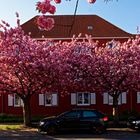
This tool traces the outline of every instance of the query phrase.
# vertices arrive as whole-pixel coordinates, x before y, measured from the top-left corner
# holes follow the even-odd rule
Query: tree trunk
[[[118,123],[117,124],[119,123],[119,118],[118,114],[119,116],[118,109],[118,97],[119,96],[115,95],[113,97],[113,112],[112,112],[114,119],[114,123]]]
[[[24,124],[25,128],[26,126],[30,126],[31,124],[31,114],[30,101],[31,98],[29,96],[27,97],[23,100],[24,105],[23,106],[23,114]]]

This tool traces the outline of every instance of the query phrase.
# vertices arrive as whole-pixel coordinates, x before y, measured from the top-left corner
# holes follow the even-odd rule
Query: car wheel
[[[47,134],[49,135],[53,135],[56,134],[56,128],[54,126],[50,126],[47,130]]]
[[[95,131],[96,134],[101,134],[105,132],[105,130],[104,126],[100,125],[101,126],[96,126]]]
[[[139,128],[135,130],[138,131],[136,132],[140,133],[140,128]]]

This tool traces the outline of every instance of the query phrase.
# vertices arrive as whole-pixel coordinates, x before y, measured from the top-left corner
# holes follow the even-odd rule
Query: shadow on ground
[[[58,134],[54,136],[49,136],[45,134],[39,134],[41,133],[37,132],[37,129],[33,129],[15,130],[1,130],[0,133],[0,140],[3,137],[8,138],[8,140],[13,137],[15,137],[21,140],[21,139],[29,137],[30,139],[34,140],[38,139],[45,140],[90,140],[94,139],[107,140],[130,140],[134,139],[136,140],[140,140],[140,133],[137,133],[137,132],[127,128],[110,128],[103,134],[95,134],[79,132],[78,133],[72,132],[73,133]]]

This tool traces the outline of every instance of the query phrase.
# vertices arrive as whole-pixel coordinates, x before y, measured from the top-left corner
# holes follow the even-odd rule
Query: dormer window
[[[92,25],[88,25],[87,29],[88,27],[88,30],[93,30],[93,26]]]

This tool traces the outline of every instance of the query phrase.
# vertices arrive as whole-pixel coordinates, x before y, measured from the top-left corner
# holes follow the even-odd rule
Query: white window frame
[[[52,106],[52,94],[50,93],[46,93],[45,96],[45,106]],[[49,99],[50,97],[50,103],[48,103],[46,102],[47,98]]]
[[[93,26],[92,25],[88,25],[87,28],[89,30],[93,30]]]
[[[14,94],[14,107],[21,107],[22,105],[22,101],[20,97],[16,94]],[[16,103],[16,99],[18,99],[17,105]]]
[[[113,105],[113,97],[106,92],[104,92],[103,95],[103,104]],[[123,92],[119,95],[118,100],[118,105],[127,104],[127,92]]]
[[[80,104],[82,103],[78,104],[78,94],[82,93],[83,94],[85,94],[85,92],[77,92],[79,93],[71,93],[71,105],[84,106],[95,105],[96,103],[96,93],[92,92],[94,93],[86,92],[87,93],[89,94],[88,101],[89,99],[89,103],[87,104],[84,103]],[[83,96],[85,95],[81,95]],[[83,102],[84,102],[84,101],[83,100]]]
[[[44,94],[44,105],[47,106],[57,106],[58,104],[58,93],[54,92],[49,92],[51,93],[48,92]],[[50,103],[46,103],[47,96],[50,96],[51,100],[50,99]]]
[[[91,99],[91,97],[90,93],[80,92],[78,92],[77,95],[77,105],[80,106],[87,106],[91,104],[91,100],[90,102]],[[82,102],[83,103],[78,103],[78,97],[80,93],[82,96],[82,100],[81,98]],[[84,100],[85,94],[88,94],[88,103],[84,103],[85,99]]]

